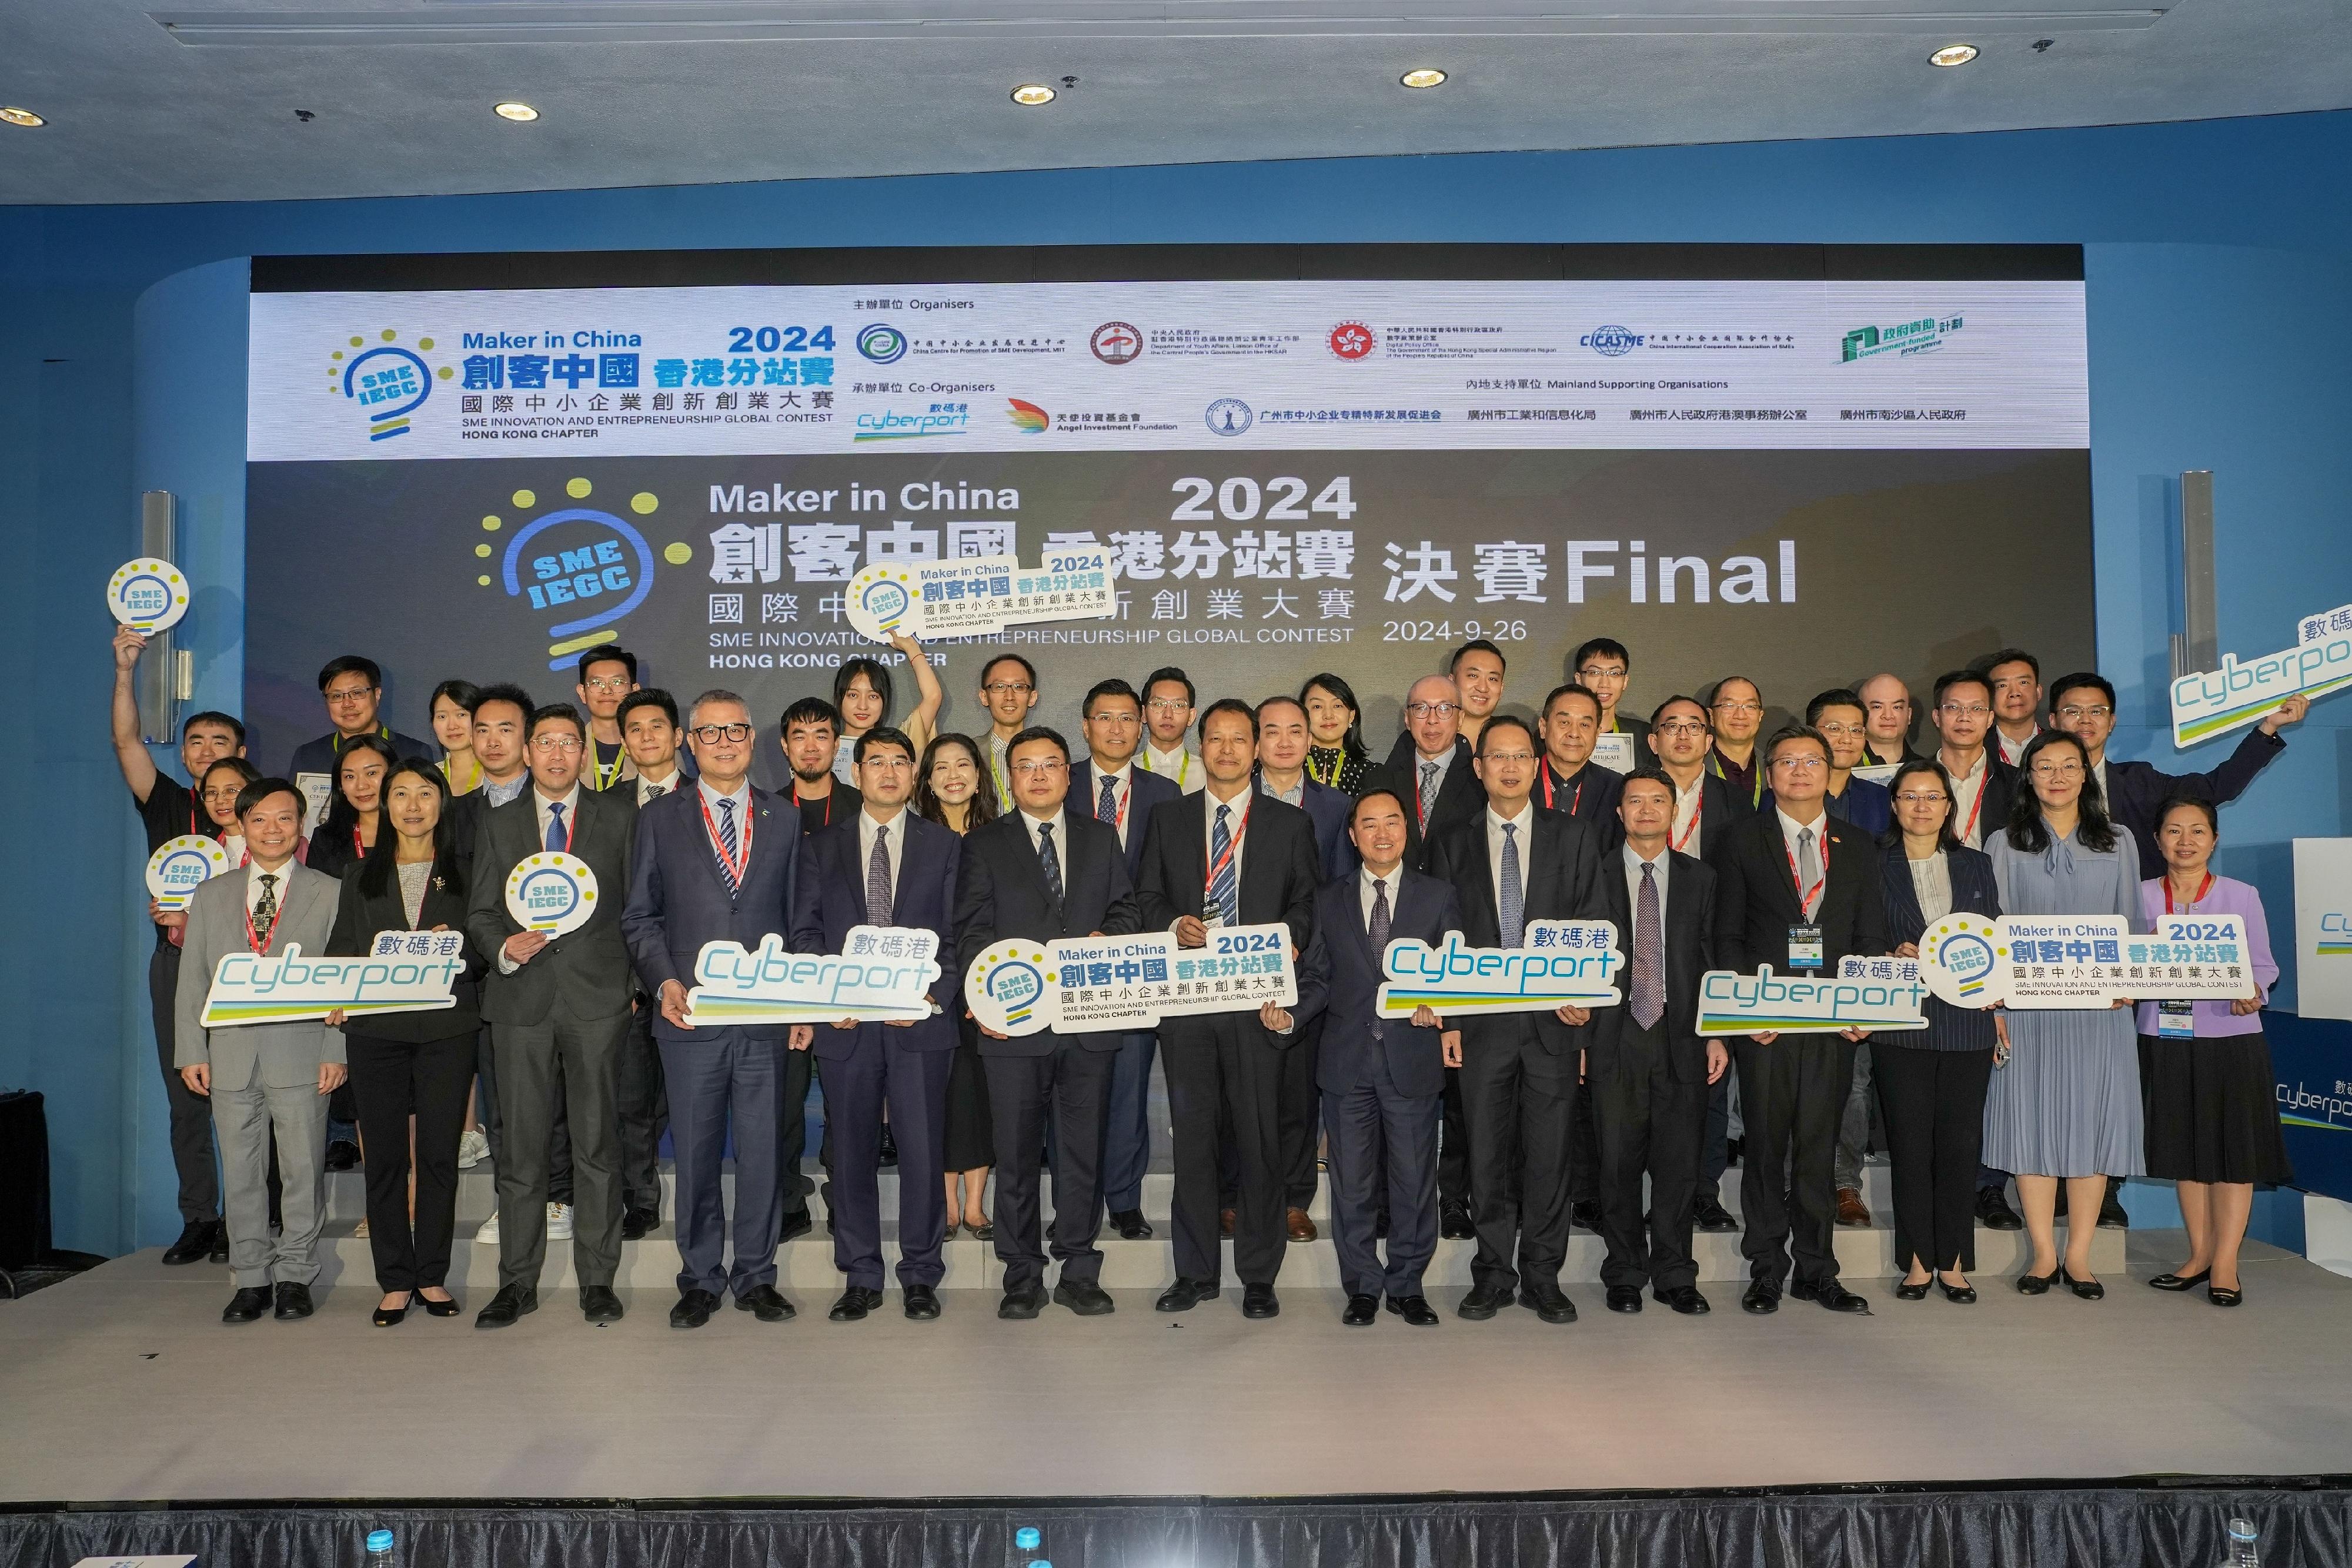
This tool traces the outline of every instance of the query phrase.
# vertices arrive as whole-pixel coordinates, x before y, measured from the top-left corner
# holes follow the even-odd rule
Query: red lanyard
[[[2188,909],[2193,911],[2204,899],[2212,886],[2215,879],[2210,869],[2205,874],[2197,893],[2189,903]],[[2171,881],[2168,873],[2163,880],[2165,893],[2166,913],[2170,915],[2176,912]]]
[[[1545,806],[1547,810],[1554,809],[1554,775],[1549,760],[1546,759],[1541,771],[1545,798]],[[1568,810],[1568,814],[1574,816],[1580,804],[1583,777],[1581,769]]]
[[[824,817],[821,826],[829,826],[831,807],[837,791],[829,790],[827,796],[824,797]],[[801,806],[803,800],[795,783],[793,791],[792,798],[796,810]],[[707,803],[704,810],[706,822],[709,819]]]
[[[1990,758],[1980,758],[1978,788],[1966,822],[1962,825],[1958,836],[1964,844],[1971,841],[1980,811],[1990,778]]]
[[[1811,919],[1814,903],[1824,886],[1830,862],[1830,841],[1826,832],[1817,832],[1816,837],[1821,850],[1822,875],[1811,890],[1800,889],[1801,911]],[[1799,875],[1792,850],[1789,848],[1784,838],[1784,851],[1790,869],[1792,888],[1798,886]]]
[[[354,848],[355,860],[364,860],[368,849],[362,841],[362,829],[356,823],[352,829],[352,837]]]
[[[266,956],[274,939],[274,934],[285,913],[285,900],[281,895],[267,932],[257,933],[253,924],[251,904],[247,904],[245,915],[245,931],[249,948],[257,956]]]
[[[1098,774],[1098,778],[1112,781],[1114,786],[1115,815],[1112,824],[1124,841],[1126,819],[1131,794],[1131,779],[1123,786],[1109,775]],[[1097,801],[1096,820],[1099,821]]]
[[[747,807],[741,825],[740,855],[730,856],[711,813],[708,799],[698,789],[697,798],[707,831],[715,852],[727,867],[734,883],[740,887],[745,880],[752,841],[751,813]],[[831,795],[826,798],[828,822]],[[794,800],[797,805],[798,796],[795,790]]]
[[[1671,841],[1670,848],[1678,852],[1684,852],[1686,846],[1694,841],[1698,834],[1704,810],[1704,775],[1697,789],[1697,802],[1693,810],[1689,825],[1679,841]]]
[[[1247,830],[1252,806],[1244,805],[1238,827],[1234,830],[1223,855],[1209,865],[1203,892],[1213,888],[1219,874],[1235,862],[1241,841]],[[1217,804],[1229,807],[1229,802],[1217,802]]]

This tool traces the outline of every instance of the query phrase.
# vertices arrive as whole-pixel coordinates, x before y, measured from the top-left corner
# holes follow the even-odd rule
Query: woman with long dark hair
[[[945,1117],[943,1169],[946,1193],[947,1237],[951,1239],[959,1222],[983,1242],[994,1237],[986,1202],[986,1187],[994,1159],[990,1105],[974,1021],[968,1015],[961,1019],[961,1037],[950,1067]],[[913,804],[917,814],[962,835],[993,819],[997,812],[993,791],[984,786],[986,774],[980,745],[961,733],[944,733],[929,742],[920,759]]]
[[[1966,1274],[1975,1267],[1973,1208],[1984,1123],[1984,1105],[1997,1046],[1998,1016],[1989,1010],[1958,1009],[1931,996],[1925,1004],[1926,1031],[1880,1032],[1871,1041],[1873,1077],[1888,1138],[1894,1198],[1895,1261],[1906,1270],[1895,1293],[1906,1301],[1924,1299],[1932,1281],[1956,1304],[1978,1300]],[[1917,943],[1928,925],[1957,911],[1998,918],[2000,908],[1993,869],[1987,855],[1963,846],[1952,831],[1955,789],[1939,762],[1922,758],[1903,764],[1889,780],[1895,823],[1883,837],[1882,877],[1888,939],[1895,957],[1918,957]]]
[[[2021,1293],[2039,1295],[2063,1281],[2081,1299],[2100,1299],[2105,1287],[2090,1275],[2090,1255],[2108,1177],[2142,1174],[2144,1163],[2137,1032],[2128,1001],[2090,1009],[2012,1009],[2007,1015],[2010,1057],[1995,1076],[1986,1107],[1983,1162],[2015,1173],[2034,1259],[2016,1282]],[[2138,934],[2151,929],[2141,910],[2137,852],[2128,830],[2110,821],[2084,745],[2071,733],[2045,730],[2027,745],[2019,768],[2027,787],[2017,791],[2007,827],[1988,841],[2000,910],[2008,916],[2119,915]],[[2066,1189],[2069,1230],[2063,1260],[2054,1245],[2054,1218],[2060,1184]]]
[[[854,758],[856,740],[873,729],[891,725],[896,691],[890,670],[878,660],[861,654],[844,660],[835,673],[833,703],[842,719],[834,771],[842,783],[856,786]],[[890,638],[892,647],[905,657],[919,691],[917,708],[896,727],[919,748],[929,746],[944,693],[919,641],[902,632]]]
[[[1360,706],[1349,683],[1336,674],[1326,672],[1311,676],[1300,688],[1298,699],[1307,715],[1310,744],[1305,766],[1308,776],[1329,788],[1339,789],[1352,797],[1361,794],[1374,766],[1361,737]]]
[[[328,1019],[342,1030],[365,1144],[368,1236],[382,1298],[373,1316],[377,1326],[396,1325],[417,1297],[433,1316],[454,1316],[459,1308],[446,1288],[455,1222],[458,1145],[474,1075],[480,1023],[477,992],[482,964],[469,944],[451,1009]],[[463,863],[456,851],[448,785],[432,762],[397,759],[383,780],[382,810],[385,824],[364,860],[346,875],[327,953],[342,957],[367,954],[380,932],[464,932],[467,902]]]
[[[335,785],[325,815],[314,831],[308,865],[338,878],[362,860],[380,836],[382,790],[390,770],[400,759],[390,741],[370,733],[347,741],[337,755]]]
[[[474,684],[460,678],[442,681],[432,692],[428,709],[435,737],[444,754],[438,768],[454,796],[462,796],[479,787],[484,772],[473,750],[473,711],[480,693]]]

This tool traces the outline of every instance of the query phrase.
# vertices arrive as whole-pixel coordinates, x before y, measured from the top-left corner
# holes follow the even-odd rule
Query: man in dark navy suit
[[[638,813],[629,896],[621,922],[639,982],[656,998],[656,1037],[670,1096],[680,1298],[669,1314],[673,1327],[702,1327],[725,1294],[762,1322],[786,1321],[796,1310],[774,1287],[782,1216],[779,1169],[787,1032],[806,1035],[806,1025],[696,1026],[687,1022],[688,993],[705,944],[730,940],[752,951],[771,934],[790,945],[793,892],[802,845],[799,821],[790,804],[749,783],[756,731],[741,697],[716,689],[698,697],[688,716],[688,736],[699,774],[698,785],[653,799]],[[720,1176],[732,1125],[735,1211],[730,1226]]]
[[[1108,1313],[1115,1305],[1099,1285],[1100,1135],[1117,1033],[997,1035],[982,1028],[980,1050],[987,1075],[997,1167],[994,1215],[995,1248],[1006,1272],[1000,1318],[1035,1319],[1046,1301],[1039,1212],[1039,1154],[1049,1105],[1056,1126],[1052,1255],[1062,1264],[1052,1299],[1084,1316]],[[1066,743],[1057,732],[1039,726],[1015,734],[1005,746],[1007,781],[1017,809],[968,833],[963,842],[956,915],[957,952],[962,967],[1001,939],[1053,940],[1097,935],[1130,935],[1139,928],[1138,910],[1115,830],[1065,807],[1070,774]]]
[[[1327,883],[1317,896],[1314,936],[1301,976],[1300,1017],[1324,1025],[1318,1067],[1332,1183],[1331,1225],[1349,1300],[1341,1320],[1347,1326],[1370,1326],[1381,1302],[1410,1324],[1433,1327],[1441,1320],[1423,1296],[1423,1277],[1437,1243],[1437,1141],[1444,1064],[1460,1060],[1460,1038],[1424,1006],[1410,1019],[1382,1019],[1374,1009],[1389,941],[1413,937],[1435,948],[1460,925],[1456,897],[1450,886],[1404,866],[1407,807],[1392,790],[1378,785],[1354,802],[1349,836],[1361,869]],[[1376,1230],[1383,1211],[1389,1220],[1385,1265],[1376,1252]]]
[[[813,1047],[824,1089],[834,1162],[831,1198],[836,1264],[849,1282],[828,1315],[835,1322],[861,1320],[882,1304],[883,1271],[878,1178],[885,1105],[898,1150],[899,1277],[907,1317],[926,1322],[938,1317],[945,1218],[942,1160],[947,1084],[960,1033],[961,977],[952,936],[960,845],[956,834],[906,810],[915,784],[916,750],[904,732],[882,726],[858,737],[854,756],[861,808],[854,819],[811,835],[805,846],[791,945],[803,954],[842,955],[853,927],[865,925],[927,930],[938,935],[940,976],[931,988],[932,1017],[908,1024],[842,1021],[816,1028]]]
[[[1603,850],[1613,849],[1621,834],[1616,810],[1621,775],[1591,759],[1603,727],[1600,696],[1578,684],[1559,685],[1548,695],[1538,728],[1545,749],[1532,797],[1540,809],[1561,812],[1586,825],[1601,835]],[[1635,718],[1642,730],[1633,742],[1645,750],[1634,758],[1635,766],[1648,766],[1653,759],[1646,754],[1647,726]]]
[[[1086,695],[1081,714],[1090,756],[1074,764],[1070,795],[1097,820],[1112,827],[1118,836],[1130,882],[1139,873],[1146,828],[1154,808],[1184,793],[1176,780],[1134,765],[1144,732],[1140,697],[1127,682],[1114,677],[1096,684]],[[1150,1158],[1150,1085],[1158,1034],[1145,1030],[1126,1033],[1113,1064],[1101,1165],[1103,1198],[1111,1226],[1123,1239],[1147,1239],[1154,1233],[1141,1211],[1142,1184]]]

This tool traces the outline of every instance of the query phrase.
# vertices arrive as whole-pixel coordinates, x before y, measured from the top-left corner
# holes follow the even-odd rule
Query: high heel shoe
[[[1936,1282],[1947,1301],[1955,1304],[1975,1304],[1978,1300],[1978,1293],[1973,1285],[1966,1284],[1954,1286],[1938,1279]]]
[[[2209,1301],[2218,1307],[2235,1307],[2243,1301],[2243,1292],[2242,1289],[2233,1289],[2209,1285],[2207,1291]]]
[[[2032,1296],[2040,1296],[2047,1293],[2051,1287],[2064,1272],[2063,1265],[2052,1275],[2035,1275],[2029,1272],[2021,1273],[2017,1278],[2015,1283],[2017,1291],[2021,1294]]]
[[[2151,1278],[2147,1282],[2152,1288],[2169,1292],[2185,1292],[2208,1281],[2210,1274],[2210,1267],[2192,1275],[2167,1273]]]
[[[428,1315],[438,1317],[450,1317],[457,1315],[461,1306],[454,1298],[438,1301],[420,1295],[415,1298],[417,1302]]]
[[[403,1321],[409,1307],[416,1299],[415,1292],[409,1292],[407,1301],[398,1308],[387,1309],[381,1306],[374,1310],[373,1316],[373,1325],[379,1327],[389,1327],[397,1325]]]
[[[2103,1282],[2094,1280],[2079,1280],[2072,1277],[2062,1263],[2058,1271],[2058,1278],[2066,1284],[2078,1298],[2089,1301],[2096,1301],[2104,1298],[2105,1291]]]
[[[1926,1299],[1931,1281],[1924,1281],[1915,1284],[1907,1281],[1898,1281],[1894,1292],[1896,1300],[1915,1301]]]

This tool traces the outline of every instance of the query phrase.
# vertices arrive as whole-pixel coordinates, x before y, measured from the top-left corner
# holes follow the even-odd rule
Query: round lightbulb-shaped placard
[[[181,835],[164,842],[151,858],[146,868],[146,885],[156,904],[164,911],[185,910],[195,890],[204,883],[229,869],[233,862],[226,848],[219,841],[203,835]]]
[[[190,589],[185,576],[173,564],[154,558],[140,558],[123,564],[110,578],[107,591],[108,607],[117,622],[150,635],[176,624],[187,612]]]
[[[544,852],[527,856],[509,875],[506,888],[506,906],[510,915],[524,928],[559,937],[581,927],[593,915],[599,894],[596,876],[586,862],[564,852]]]

